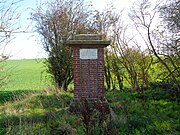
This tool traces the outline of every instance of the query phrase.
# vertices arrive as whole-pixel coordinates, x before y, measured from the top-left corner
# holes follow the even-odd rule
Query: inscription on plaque
[[[80,49],[80,59],[97,59],[97,49]]]

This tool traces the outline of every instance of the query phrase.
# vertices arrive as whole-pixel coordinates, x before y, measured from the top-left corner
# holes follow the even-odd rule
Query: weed
[[[81,113],[84,130],[84,133],[88,135],[101,134],[111,134],[115,135],[118,134],[117,129],[115,129],[111,126],[111,113],[110,108],[107,102],[104,98],[96,100],[81,99],[80,102]]]

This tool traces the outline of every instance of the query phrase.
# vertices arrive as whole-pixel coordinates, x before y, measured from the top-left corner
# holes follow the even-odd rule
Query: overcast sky
[[[37,40],[38,38],[38,34],[36,33],[21,33],[15,35],[15,39],[7,46],[6,50],[6,54],[9,54],[11,57],[11,59],[21,59],[40,58],[45,57],[45,53],[42,48],[41,42]],[[21,16],[20,18],[19,25],[20,25],[22,30],[25,30],[27,26],[30,26],[28,30],[28,31],[32,31],[33,26],[34,26],[32,22],[29,18],[30,18],[30,12],[32,12],[32,8],[36,8],[37,1],[39,1],[41,0],[23,0],[19,5],[18,11],[21,12]],[[128,10],[129,8],[135,0],[91,0],[92,2],[92,3],[96,9],[101,10],[105,8],[108,4],[113,3],[114,7],[119,11],[123,9]]]

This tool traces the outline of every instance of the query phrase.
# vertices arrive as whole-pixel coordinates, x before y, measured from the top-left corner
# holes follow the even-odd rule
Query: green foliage
[[[166,98],[171,98],[171,96],[164,98],[164,96],[159,93],[159,95],[154,94],[153,93],[155,92],[150,90],[151,91],[146,91],[145,94],[146,99],[145,100],[140,98],[138,93],[132,93],[126,92],[120,93],[115,91],[110,93],[107,93],[107,98],[110,99],[109,101],[114,110],[117,117],[115,121],[113,121],[114,125],[119,131],[119,133],[126,135],[127,134],[131,135],[142,134],[150,135],[153,134],[179,134],[179,129],[178,131],[179,126],[178,109],[180,107],[178,103],[175,101],[167,101]],[[152,95],[149,95],[152,94],[157,98],[152,99]]]
[[[71,48],[66,46],[66,45],[62,43],[58,43],[58,46],[51,45],[54,46],[52,50],[49,53],[49,57],[46,62],[47,70],[48,72],[54,76],[54,80],[57,86],[64,89],[65,90],[67,90],[68,85],[70,84],[73,78],[72,72],[73,74],[72,63],[72,50]]]
[[[180,99],[180,95],[179,92],[177,88],[173,83],[169,82],[155,82],[150,84],[151,88],[150,86],[151,93],[150,97],[156,99],[156,100],[161,99],[172,101],[178,101],[179,103]]]
[[[122,91],[123,86],[127,86],[134,90],[141,91],[148,88],[149,87],[149,83],[151,79],[151,76],[150,71],[149,71],[153,61],[153,59],[148,53],[148,52],[140,50],[140,48],[124,46],[125,47],[120,47],[122,46],[117,44],[117,50],[117,51],[114,52],[116,53],[105,50],[105,80],[108,87],[108,89],[116,89],[116,85],[118,84],[120,90]],[[118,51],[118,50],[121,50],[122,51]]]
[[[90,116],[91,118],[90,123],[91,121],[90,127],[93,134],[100,134],[104,131],[108,131],[112,130],[110,134],[134,135],[143,134],[149,135],[156,134],[160,135],[167,134],[179,134],[179,128],[180,122],[179,117],[179,108],[180,106],[177,101],[174,101],[170,95],[166,94],[160,89],[155,89],[152,87],[155,90],[149,90],[144,92],[144,98],[142,99],[137,92],[120,92],[115,90],[107,92],[106,97],[109,103],[115,114],[111,121],[107,120],[103,115],[104,111],[101,111],[101,107],[98,107],[100,110]],[[55,93],[51,91],[40,91],[35,93],[33,92],[26,93],[26,96],[20,96],[18,92],[16,100],[6,102],[0,106],[0,134],[41,134],[47,135],[52,134],[84,134],[84,127],[83,120],[81,115],[68,114],[66,110],[70,103],[72,99],[73,95],[69,93]]]

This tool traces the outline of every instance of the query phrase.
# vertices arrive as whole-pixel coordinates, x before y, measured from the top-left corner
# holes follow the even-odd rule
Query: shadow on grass
[[[33,90],[18,90],[8,91],[0,90],[0,104],[2,104],[9,101],[12,101],[16,98],[14,97],[22,96],[28,94],[36,92]]]
[[[48,112],[42,115],[36,115],[38,114],[27,116],[24,115],[20,116],[13,115],[11,116],[7,116],[0,120],[0,128],[6,128],[10,126],[21,126],[26,124],[27,125],[32,125],[36,123],[38,123],[47,124],[49,120],[52,121],[53,121],[58,118],[63,117],[65,114],[66,116],[66,109],[61,109],[63,110],[60,110],[52,112]]]
[[[36,100],[33,100],[32,104],[36,106],[33,107],[37,107],[39,105],[35,104],[38,102],[42,104],[41,105],[43,109],[50,110],[54,108],[64,108],[68,106],[69,106],[70,102],[71,101],[72,97],[66,94],[62,94],[58,95],[60,94],[47,95],[41,94],[42,95],[38,95],[36,98]]]
[[[33,128],[33,125],[39,124],[43,126],[44,127],[48,126],[48,123],[53,123],[57,121],[60,121],[65,118],[69,118],[69,116],[67,116],[66,110],[72,98],[69,94],[64,93],[56,94],[49,94],[41,93],[36,95],[36,94],[29,99],[24,101],[28,102],[28,106],[27,107],[25,102],[21,102],[15,105],[17,109],[17,106],[21,106],[22,107],[21,109],[25,108],[25,110],[30,110],[27,112],[21,112],[21,115],[18,115],[17,113],[9,115],[3,114],[0,117],[0,135],[3,131],[3,133],[6,133],[6,130],[10,128],[14,129],[12,130],[16,130],[16,128],[19,128],[25,126],[26,128],[29,127]],[[14,94],[18,95],[24,94],[24,91],[19,91]],[[25,91],[26,94],[33,92],[34,91]],[[5,95],[9,94],[8,92],[4,92]],[[10,93],[12,95],[8,96],[11,97],[15,95],[11,93]],[[38,109],[42,110],[42,112],[40,112],[39,114]]]

